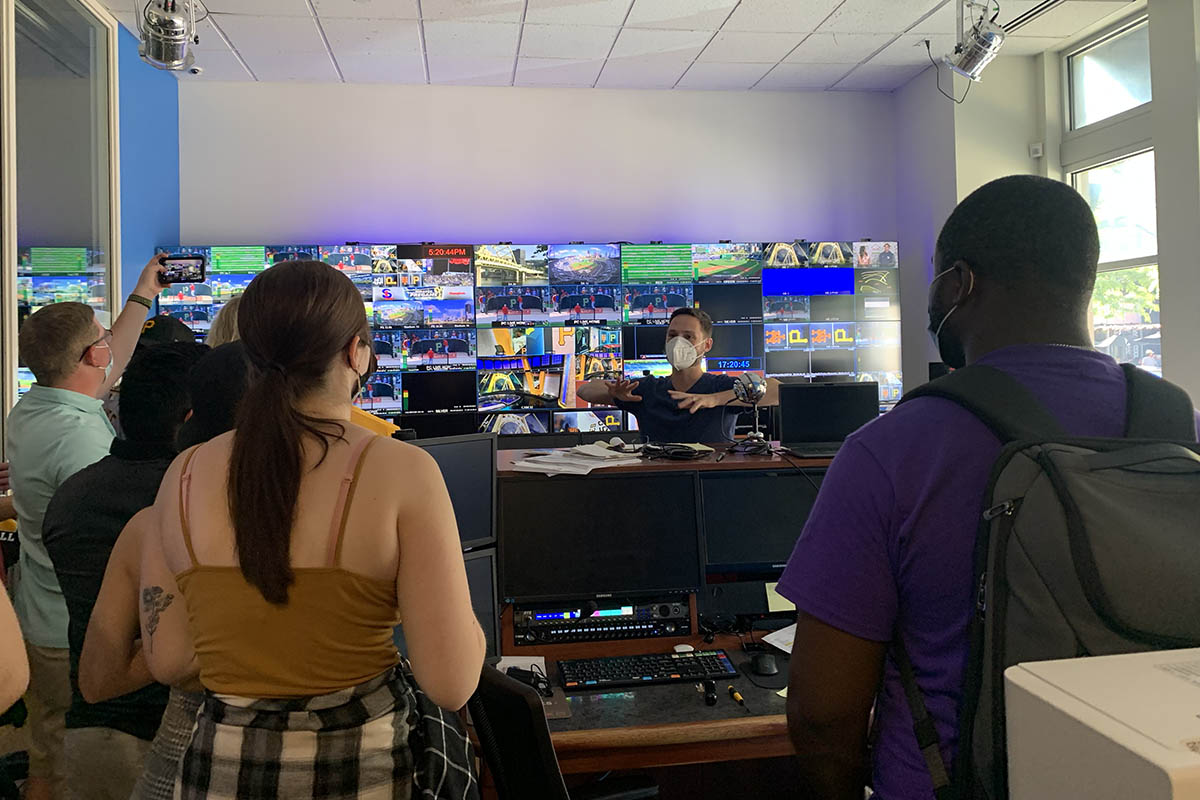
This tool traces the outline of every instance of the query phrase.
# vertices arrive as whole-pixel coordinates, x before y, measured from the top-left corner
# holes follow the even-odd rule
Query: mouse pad
[[[553,687],[553,697],[549,698],[543,697],[541,698],[547,720],[570,718],[573,715],[563,689],[560,687]]]

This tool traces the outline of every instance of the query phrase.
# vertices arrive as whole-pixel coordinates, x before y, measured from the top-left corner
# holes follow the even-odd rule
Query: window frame
[[[1138,155],[1155,152],[1153,147],[1139,147],[1131,144],[1132,149],[1118,156],[1108,158],[1081,166],[1063,167],[1070,185],[1078,191],[1078,175],[1089,170],[1104,167]],[[1150,266],[1158,266],[1158,253],[1156,248],[1155,252],[1130,259],[1119,260],[1099,263],[1097,267],[1098,273]]]
[[[1080,131],[1088,131],[1107,123],[1117,124],[1142,112],[1148,111],[1154,99],[1115,115],[1081,126],[1076,126],[1074,97],[1075,83],[1071,68],[1071,59],[1081,55],[1121,36],[1141,26],[1149,27],[1149,16],[1145,9],[1139,12],[1107,27],[1076,45],[1062,51],[1062,61],[1065,108],[1063,108],[1065,125],[1065,137]]]

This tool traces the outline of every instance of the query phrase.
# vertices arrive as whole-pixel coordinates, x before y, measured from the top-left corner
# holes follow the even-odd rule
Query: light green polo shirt
[[[68,612],[53,566],[42,539],[43,517],[53,494],[72,475],[108,455],[115,434],[103,409],[102,400],[71,391],[34,384],[13,408],[9,416],[6,447],[20,544],[20,576],[14,598],[14,604],[25,639],[38,647],[67,648]]]

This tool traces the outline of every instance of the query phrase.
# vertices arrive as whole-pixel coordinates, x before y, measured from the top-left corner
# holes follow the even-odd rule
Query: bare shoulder
[[[378,437],[378,441],[372,446],[369,457],[378,464],[398,469],[406,469],[413,472],[423,473],[432,470],[437,471],[438,467],[433,458],[422,448],[388,437]]]

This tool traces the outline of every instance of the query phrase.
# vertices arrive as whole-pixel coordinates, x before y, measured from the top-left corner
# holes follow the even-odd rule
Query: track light
[[[196,5],[200,0],[150,0],[144,3],[140,0],[134,0],[136,17],[140,37],[139,54],[143,60],[159,69],[175,71],[191,69],[195,54],[189,51],[189,45],[199,43],[196,27]]]
[[[985,68],[997,55],[1006,38],[1006,33],[1002,27],[996,23],[998,11],[989,19],[987,15],[989,8],[988,4],[969,0],[958,0],[958,42],[953,53],[944,57],[944,61],[954,72],[973,81],[979,81],[981,74]],[[968,31],[963,20],[970,14],[971,26]],[[975,11],[979,11],[979,17],[975,18]]]

